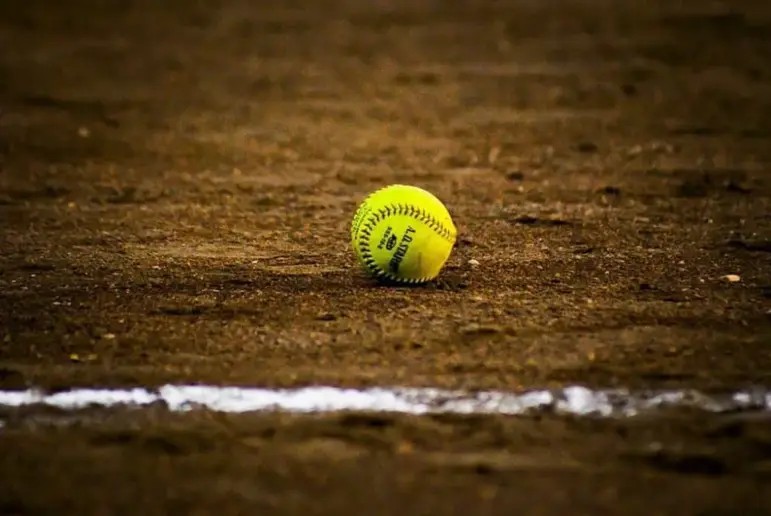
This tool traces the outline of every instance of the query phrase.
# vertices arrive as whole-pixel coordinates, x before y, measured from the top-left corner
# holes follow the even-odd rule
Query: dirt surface
[[[0,1],[0,388],[155,385],[173,382],[289,387],[316,384],[347,386],[399,385],[513,390],[567,385],[728,389],[771,385],[771,8],[749,1],[534,1],[324,0],[315,1]],[[159,409],[143,413],[118,411],[71,420],[11,413],[0,437],[0,514],[462,514],[697,514],[705,516],[771,514],[771,424],[765,416],[673,414],[626,421],[568,419],[547,414],[523,418],[371,415],[171,415]],[[437,282],[420,288],[382,288],[363,276],[348,245],[348,229],[357,205],[369,191],[396,182],[426,187],[446,202],[460,231],[459,243]]]

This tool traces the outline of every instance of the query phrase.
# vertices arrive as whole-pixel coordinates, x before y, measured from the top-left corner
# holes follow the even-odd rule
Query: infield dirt
[[[762,2],[638,1],[319,1],[30,1],[0,5],[0,388],[161,385],[169,382],[267,386],[407,386],[515,390],[580,384],[592,387],[732,389],[771,385],[771,12]],[[348,514],[771,515],[771,423],[766,415],[708,415],[680,410],[631,420],[576,419],[546,414],[528,416],[264,415],[172,414],[160,410],[96,412],[69,423],[47,410],[29,419],[23,411],[5,411],[0,443],[0,514]],[[393,182],[426,187],[446,203],[459,229],[459,241],[438,281],[421,288],[384,288],[369,281],[358,268],[348,242],[352,214],[365,194]]]

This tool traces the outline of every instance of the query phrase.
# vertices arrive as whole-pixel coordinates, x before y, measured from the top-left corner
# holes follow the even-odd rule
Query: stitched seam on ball
[[[370,212],[366,221],[361,222],[359,233],[358,246],[363,261],[368,269],[379,277],[402,283],[418,283],[428,281],[427,277],[411,279],[401,278],[381,269],[375,261],[370,248],[369,239],[372,231],[377,224],[388,217],[399,215],[409,216],[425,224],[441,237],[450,243],[453,243],[453,233],[432,215],[424,210],[411,205],[398,203],[387,205],[377,210]]]
[[[392,187],[383,187],[369,194],[364,200],[356,211],[353,218],[351,227],[352,237],[356,235],[357,223],[360,228],[363,222],[359,220],[364,216],[365,211],[369,208],[368,204],[370,200],[374,198],[380,193],[387,190]]]

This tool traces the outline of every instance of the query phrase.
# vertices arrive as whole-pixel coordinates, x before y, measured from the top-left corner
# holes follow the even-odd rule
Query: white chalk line
[[[20,391],[0,391],[0,411],[25,407],[53,407],[67,411],[89,408],[142,407],[160,404],[172,412],[186,412],[203,409],[227,413],[271,412],[314,413],[349,411],[368,411],[413,414],[433,414],[437,413],[521,415],[535,411],[545,411],[559,414],[588,415],[607,417],[630,417],[664,408],[687,408],[716,413],[743,411],[771,412],[771,389],[761,388],[718,394],[709,394],[696,390],[631,391],[624,389],[594,390],[580,385],[554,390],[533,390],[519,393],[498,391],[471,392],[424,388],[385,388],[351,389],[318,386],[293,389],[277,389],[188,385],[166,385],[156,389],[135,388],[127,389],[82,388],[48,394],[35,389]]]

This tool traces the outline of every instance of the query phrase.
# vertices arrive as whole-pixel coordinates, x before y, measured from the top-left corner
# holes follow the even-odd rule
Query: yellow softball
[[[379,280],[409,284],[425,283],[436,278],[451,254],[457,235],[457,230],[445,205],[429,191],[413,186],[396,184],[379,189],[366,197],[354,215],[351,227],[351,244],[359,262],[369,274]]]

